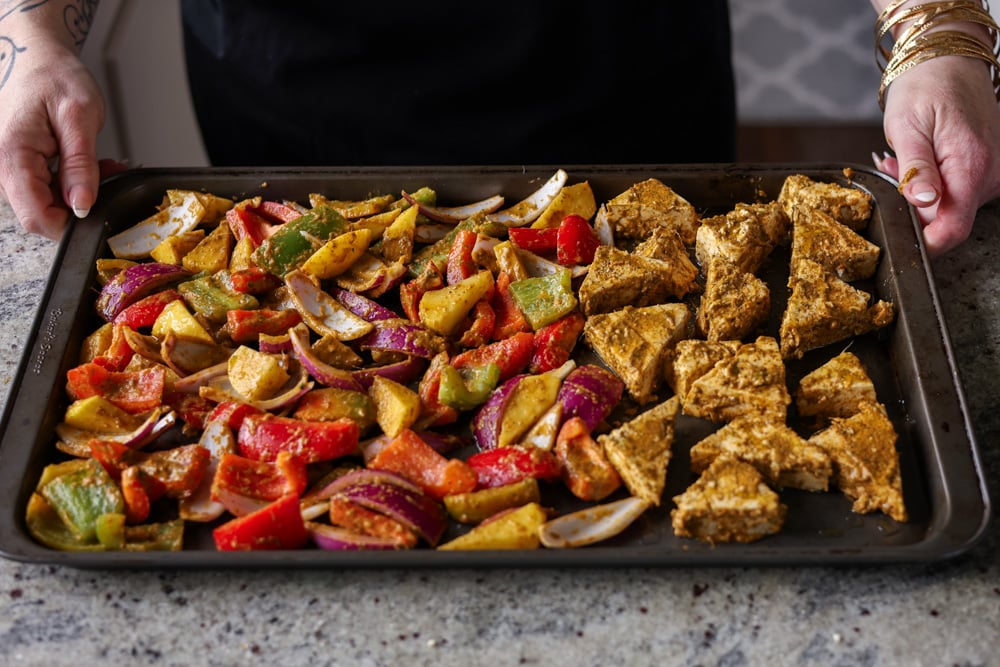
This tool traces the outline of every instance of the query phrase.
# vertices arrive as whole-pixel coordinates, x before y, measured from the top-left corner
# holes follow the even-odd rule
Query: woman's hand
[[[923,225],[926,248],[931,255],[938,255],[958,245],[970,236],[978,208],[1000,195],[1000,108],[994,95],[987,65],[980,60],[958,56],[944,56],[925,61],[897,77],[889,86],[884,117],[884,132],[896,156],[876,161],[876,166],[901,182],[901,193],[914,206]]]
[[[71,216],[84,217],[95,202],[100,175],[96,152],[96,139],[104,121],[104,102],[98,86],[71,46],[36,36],[19,43],[15,36],[2,46],[7,56],[0,64],[0,189],[25,230],[54,239],[61,238]],[[57,157],[58,165],[54,174],[51,168]]]

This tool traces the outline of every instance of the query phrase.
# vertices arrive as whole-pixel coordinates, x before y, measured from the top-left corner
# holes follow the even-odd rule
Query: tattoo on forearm
[[[98,4],[98,0],[77,0],[68,4],[64,10],[64,22],[77,47],[82,47],[91,29],[95,12]]]
[[[82,47],[91,29],[99,0],[72,0],[67,2],[63,10],[64,25],[78,48]],[[11,75],[18,54],[25,51],[26,47],[19,47],[10,37],[0,34],[0,92]],[[28,12],[47,4],[51,0],[0,0],[0,23],[10,15],[16,12]]]

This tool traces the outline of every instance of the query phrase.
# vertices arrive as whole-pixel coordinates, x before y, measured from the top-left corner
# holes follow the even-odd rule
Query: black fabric
[[[182,0],[188,74],[197,114],[211,162],[217,165],[603,164],[729,161],[734,155],[735,109],[726,0],[638,2],[630,0],[569,2],[514,0],[502,3],[452,2],[378,2],[227,0]]]

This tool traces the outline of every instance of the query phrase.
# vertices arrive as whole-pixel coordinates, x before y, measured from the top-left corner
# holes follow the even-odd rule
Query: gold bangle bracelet
[[[925,3],[897,11],[906,0],[893,0],[880,15],[875,25],[876,61],[882,73],[878,97],[880,108],[884,109],[887,89],[895,78],[922,62],[940,56],[955,55],[983,60],[990,68],[995,97],[1000,100],[1000,28],[989,13],[987,0],[948,0]],[[975,36],[963,31],[942,29],[943,25],[957,22],[973,23],[985,27],[991,43],[987,44]],[[894,28],[907,23],[890,50],[885,48],[884,41]]]

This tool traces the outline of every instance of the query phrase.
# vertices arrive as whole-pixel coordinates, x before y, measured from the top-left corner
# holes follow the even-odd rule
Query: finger
[[[876,152],[872,152],[872,157],[873,163],[877,169],[892,178],[898,181],[899,175],[899,168],[897,159],[887,152],[883,152],[881,157]]]
[[[28,232],[41,235],[53,240],[60,239],[67,225],[69,213],[53,191],[53,179],[46,162],[40,155],[34,163],[22,161],[22,166],[18,169],[20,173],[16,187],[5,188],[9,205],[23,228]]]
[[[923,230],[924,241],[929,255],[933,257],[940,255],[956,247],[968,238],[972,231],[978,209],[958,203],[969,199],[952,197],[946,192],[942,197],[934,212],[933,217],[929,216],[922,221],[926,224]],[[922,210],[918,209],[918,215],[924,213],[927,209]]]
[[[933,147],[930,140],[916,132],[908,132],[894,138],[893,146],[896,154],[896,176],[901,194],[913,205],[918,208],[930,206],[938,201],[942,192],[942,180],[938,170]]]
[[[57,135],[60,155],[59,178],[63,200],[73,211],[77,218],[85,218],[96,201],[100,174],[96,151],[96,139],[101,126],[100,115],[83,107],[74,105],[60,111],[62,117],[53,125],[61,130]]]

